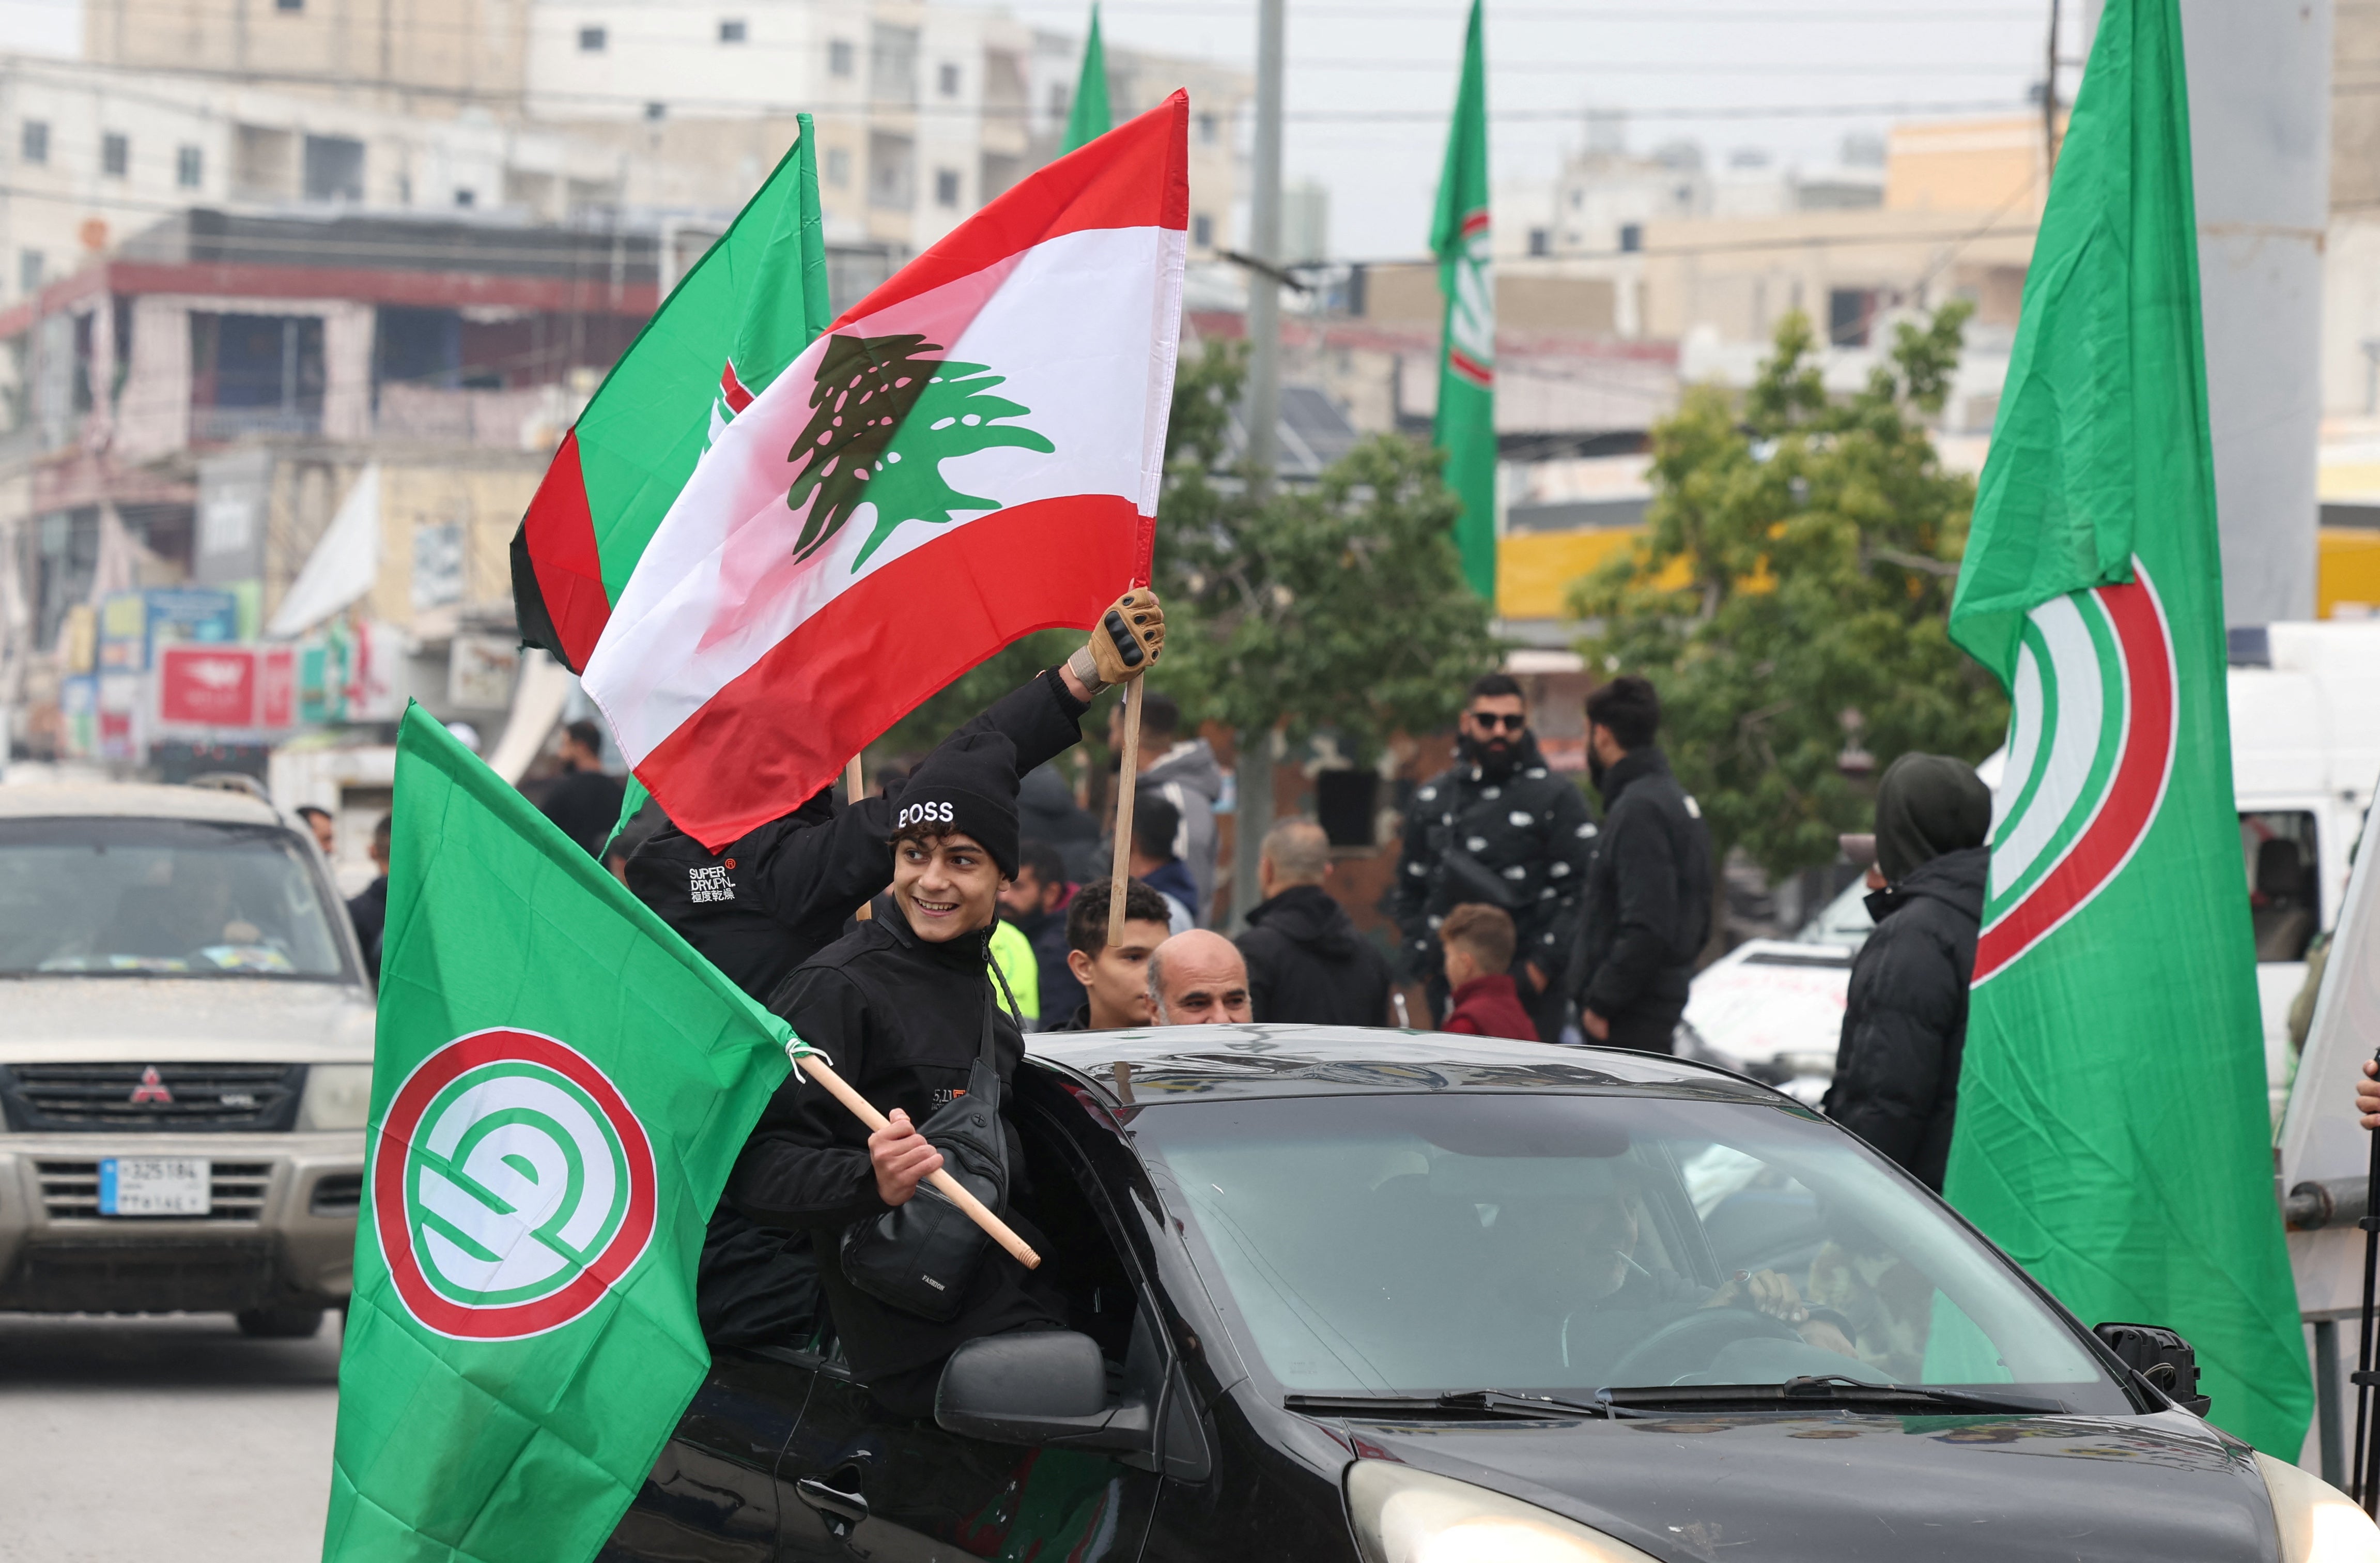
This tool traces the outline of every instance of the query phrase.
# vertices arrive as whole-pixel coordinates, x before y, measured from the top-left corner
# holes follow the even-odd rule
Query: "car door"
[[[955,1563],[965,1558],[1130,1560],[1140,1555],[1160,1479],[1151,1457],[994,1444],[883,1411],[841,1362],[815,1357],[816,1383],[778,1467],[780,1487],[788,1495],[782,1528],[786,1563]],[[1159,1394],[1166,1368],[1146,1302],[1129,1278],[1111,1232],[1048,1121],[1019,1114],[1034,1217],[1046,1235],[1050,1276],[1067,1295],[1069,1322],[1098,1340],[1127,1393]]]
[[[781,1520],[791,1501],[780,1491],[776,1474],[780,1458],[812,1388],[812,1364],[793,1353],[771,1348],[752,1350],[721,1347],[697,1393],[622,1520],[599,1555],[599,1563],[771,1563],[779,1554]]]

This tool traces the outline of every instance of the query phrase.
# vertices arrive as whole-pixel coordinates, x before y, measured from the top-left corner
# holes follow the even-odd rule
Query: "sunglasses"
[[[1518,734],[1525,728],[1527,720],[1525,714],[1470,713],[1470,719],[1483,730],[1492,732],[1501,727]]]

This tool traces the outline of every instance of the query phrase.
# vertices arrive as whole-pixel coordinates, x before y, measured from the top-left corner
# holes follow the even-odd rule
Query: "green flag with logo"
[[[1946,1190],[1949,1200],[2086,1321],[2169,1325],[2194,1346],[2214,1421],[2275,1456],[2295,1459],[2308,1421],[2311,1388],[2272,1178],[2271,1135],[2252,943],[2228,748],[2225,630],[2200,313],[2189,118],[2177,0],[2111,0],[2105,10],[2047,200],[1951,616],[1951,637],[2000,677],[2013,699]]]
[[[324,1563],[587,1563],[602,1545],[645,1479],[710,1362],[695,1313],[694,1276],[707,1221],[750,1127],[788,1070],[787,1029],[741,992],[417,705],[401,724],[366,1180],[344,1356]]]
[[[1112,118],[1099,8],[1095,3],[1091,11],[1090,23],[1078,79],[1061,144],[1061,154],[1076,150],[1112,129]]]
[[[1482,0],[1472,0],[1459,88],[1438,196],[1430,246],[1438,258],[1444,311],[1434,441],[1446,456],[1446,481],[1463,505],[1455,534],[1464,577],[1475,593],[1493,602],[1496,590],[1495,495],[1497,455],[1494,412],[1495,311],[1489,223],[1490,195],[1487,126]]]

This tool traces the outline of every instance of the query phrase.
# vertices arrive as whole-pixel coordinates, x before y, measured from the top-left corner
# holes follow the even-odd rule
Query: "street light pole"
[[[1244,400],[1251,497],[1259,503],[1269,495],[1277,465],[1280,381],[1280,295],[1274,269],[1281,263],[1281,211],[1285,0],[1259,0],[1256,80],[1257,93],[1251,218],[1247,252],[1259,265],[1244,268],[1248,287],[1248,381]],[[1257,867],[1261,837],[1272,822],[1272,731],[1267,728],[1238,733],[1234,779],[1236,794],[1232,886],[1233,926],[1258,902]]]

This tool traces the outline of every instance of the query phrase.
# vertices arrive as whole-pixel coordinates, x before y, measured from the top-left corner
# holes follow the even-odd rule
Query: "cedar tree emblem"
[[[854,563],[855,573],[900,526],[909,521],[947,525],[957,511],[998,509],[1000,501],[958,493],[941,478],[941,460],[1001,446],[1053,453],[1051,442],[1029,427],[1000,421],[1029,413],[1030,409],[992,393],[1005,380],[984,366],[928,356],[944,351],[917,334],[868,338],[836,335],[825,353],[811,397],[812,415],[786,459],[801,466],[786,498],[790,509],[810,506],[795,545],[795,558],[806,558],[828,545],[863,504],[873,505],[877,524]]]

